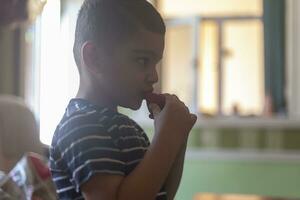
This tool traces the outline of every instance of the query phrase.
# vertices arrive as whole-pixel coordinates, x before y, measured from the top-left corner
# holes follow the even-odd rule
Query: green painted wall
[[[189,136],[188,145],[190,147],[207,148],[228,149],[232,149],[243,148],[240,143],[240,135],[246,130],[236,129],[226,129],[206,130],[197,129],[193,128]],[[274,131],[270,130],[258,129],[256,130],[251,130],[250,134],[254,135],[256,141],[251,148],[258,149],[271,149],[274,147],[277,151],[279,147],[282,150],[300,150],[300,130],[294,129],[278,130],[274,135]],[[277,146],[272,144],[272,137],[278,137],[278,133],[280,136],[280,140],[281,146]],[[148,127],[143,127],[150,139],[153,137],[153,129]],[[204,130],[205,134],[209,134],[211,138],[211,141],[204,141],[202,135],[204,134]]]
[[[229,193],[251,194],[255,194],[279,197],[283,197],[300,198],[300,161],[291,162],[259,161],[231,161],[209,160],[186,160],[181,184],[175,200],[192,200],[194,195],[198,192]]]
[[[194,195],[199,192],[227,193],[254,194],[278,197],[300,198],[300,160],[296,161],[279,161],[244,160],[225,159],[186,159],[184,171],[180,187],[175,200],[192,200]],[[188,146],[199,150],[203,149],[226,150],[240,150],[244,148],[239,143],[239,137],[243,130],[235,129],[207,130],[193,129],[189,137]],[[250,134],[255,134],[257,143],[252,146],[259,150],[272,150],[300,150],[300,130],[290,129],[292,130],[284,130],[273,132],[269,130],[251,130]],[[281,143],[280,149],[274,144],[268,142],[268,139],[278,136],[280,133]],[[205,132],[211,136],[212,140],[216,139],[217,142],[211,141],[211,143],[203,140],[201,136]],[[145,129],[151,138],[153,134],[152,128]]]

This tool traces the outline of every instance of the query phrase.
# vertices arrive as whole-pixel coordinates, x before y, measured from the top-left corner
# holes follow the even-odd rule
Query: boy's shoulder
[[[84,99],[71,99],[67,107],[64,115],[61,121],[58,125],[58,129],[66,131],[68,128],[81,125],[96,124],[102,125],[104,128],[108,128],[112,124],[123,124],[134,123],[134,121],[132,120],[127,116],[111,110],[105,107],[101,107],[94,104]]]
[[[102,134],[102,135],[114,137],[135,135],[136,134],[141,135],[145,134],[142,128],[133,120],[127,116],[123,114],[113,111],[105,107],[100,107],[87,101],[83,99],[72,99],[67,107],[64,115],[61,121],[58,125],[54,134],[53,142],[62,140],[62,138],[71,137],[81,137],[87,134],[94,133]]]

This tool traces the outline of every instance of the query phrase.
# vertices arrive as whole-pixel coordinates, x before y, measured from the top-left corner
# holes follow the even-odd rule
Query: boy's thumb
[[[195,124],[197,120],[197,115],[193,114],[190,114],[191,118],[192,124]]]
[[[154,117],[162,110],[160,108],[157,104],[151,103],[149,104],[149,108],[152,112]]]

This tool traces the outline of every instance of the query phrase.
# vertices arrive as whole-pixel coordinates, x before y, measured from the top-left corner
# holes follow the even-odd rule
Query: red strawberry
[[[163,94],[147,93],[146,95],[145,93],[145,98],[147,103],[148,109],[150,113],[150,118],[153,118],[153,114],[151,110],[150,108],[149,110],[149,105],[150,103],[154,103],[158,105],[160,108],[162,110],[165,104],[165,96]]]
[[[157,104],[162,110],[165,104],[165,96],[163,94],[147,93],[146,95],[145,93],[145,98],[147,102],[148,106],[150,103],[154,103]]]

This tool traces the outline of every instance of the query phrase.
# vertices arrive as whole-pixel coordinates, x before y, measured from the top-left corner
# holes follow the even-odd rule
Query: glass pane
[[[59,104],[57,97],[65,96],[63,92],[61,92],[62,88],[60,84],[64,79],[61,72],[63,68],[58,61],[60,59],[57,46],[57,41],[59,41],[60,19],[60,2],[57,0],[48,2],[45,6],[41,21],[41,29],[40,33],[41,39],[41,57],[40,80],[40,139],[43,143],[47,144],[51,144],[52,135],[59,120],[58,116],[61,116],[60,110],[64,108]]]
[[[217,98],[218,92],[217,94],[218,84],[217,86],[218,70],[217,66],[218,64],[218,28],[216,23],[211,21],[201,22],[200,33],[200,38],[199,43],[200,41],[199,48],[200,46],[199,54],[198,87],[198,107],[201,113],[213,114],[217,113]]]
[[[187,25],[188,26],[184,26],[168,27],[166,35],[166,44],[162,70],[163,79],[162,80],[162,92],[172,93],[176,94],[183,101],[190,106],[192,105],[193,93],[192,89],[193,87],[192,73],[193,73],[191,65],[192,57],[192,27]]]
[[[48,145],[51,144],[52,136],[58,123],[61,119],[64,113],[64,111],[71,97],[75,97],[79,84],[79,78],[76,66],[75,65],[72,53],[72,49],[76,16],[78,11],[78,6],[75,5],[65,12],[68,12],[61,18],[60,0],[55,0],[47,2],[41,20],[41,29],[40,33],[41,39],[41,54],[40,77],[40,138],[41,142]],[[59,43],[59,49],[57,47]]]
[[[254,114],[261,114],[264,96],[264,90],[263,47],[263,26],[261,20],[252,20],[250,21],[228,22],[224,24],[224,35],[223,72],[223,106],[222,110],[226,114],[232,113],[234,107],[238,109],[240,113],[245,115]]]
[[[162,14],[166,17],[188,16],[195,15],[208,16],[233,15],[249,15],[262,16],[263,11],[262,7],[262,0],[183,0],[159,0],[158,6]]]

